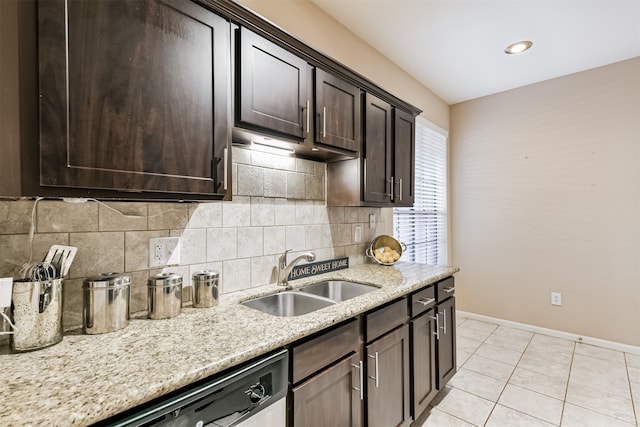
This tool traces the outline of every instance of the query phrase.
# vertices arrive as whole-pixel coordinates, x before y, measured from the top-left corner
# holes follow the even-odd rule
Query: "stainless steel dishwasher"
[[[286,349],[264,357],[254,362],[226,374],[190,388],[173,396],[155,401],[145,408],[132,411],[97,424],[107,426],[221,427],[286,427],[286,404],[288,357]]]

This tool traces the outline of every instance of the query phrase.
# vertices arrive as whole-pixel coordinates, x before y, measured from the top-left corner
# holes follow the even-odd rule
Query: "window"
[[[431,125],[425,120],[418,117],[416,122],[415,185],[415,200],[413,208],[395,208],[393,217],[394,227],[394,236],[399,240],[407,245],[407,249],[403,254],[403,260],[429,264],[447,264],[447,134]]]

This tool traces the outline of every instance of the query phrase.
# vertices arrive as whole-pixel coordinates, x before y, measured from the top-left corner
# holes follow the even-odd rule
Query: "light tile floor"
[[[458,372],[434,400],[428,416],[421,427],[465,427],[476,426],[497,427],[540,426],[582,427],[617,427],[640,426],[640,356],[494,324],[457,316],[457,346]]]

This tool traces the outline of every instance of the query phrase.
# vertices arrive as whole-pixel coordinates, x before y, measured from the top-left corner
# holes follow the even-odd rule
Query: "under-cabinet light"
[[[284,155],[290,155],[294,153],[294,150],[278,147],[257,142],[253,141],[250,146],[254,150],[273,154]]]

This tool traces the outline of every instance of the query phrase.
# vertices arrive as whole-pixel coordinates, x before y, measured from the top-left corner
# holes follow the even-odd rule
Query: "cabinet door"
[[[409,325],[404,325],[367,346],[366,350],[367,356],[367,414],[368,426],[373,427],[409,426],[410,422],[410,386]]]
[[[456,347],[455,312],[455,298],[452,297],[437,305],[437,324],[438,328],[437,341],[437,352],[438,376],[437,387],[440,391],[453,376],[457,370]]]
[[[414,181],[415,171],[415,118],[410,114],[403,112],[402,110],[394,109],[394,191],[394,206],[413,206],[414,200],[414,191],[415,185]]]
[[[316,69],[315,88],[316,122],[315,130],[316,134],[316,142],[322,144],[353,152],[359,152],[361,148],[361,106],[362,102],[360,89],[357,87],[319,69]]]
[[[307,95],[308,77],[307,62],[258,35],[243,27],[239,31],[241,53],[238,57],[239,65],[239,93],[236,99],[237,120],[240,124],[262,128],[282,134],[302,139],[308,130],[310,100]]]
[[[393,200],[392,161],[392,109],[391,105],[370,94],[366,94],[365,113],[364,182],[364,191],[363,196],[365,201],[374,202],[389,202]]]
[[[437,375],[436,364],[435,310],[432,308],[411,321],[412,355],[412,410],[413,418],[416,419],[425,411],[428,405],[438,392],[436,387],[437,383],[436,379]]]
[[[361,426],[363,401],[362,391],[362,367],[359,354],[355,354],[318,374],[292,390],[293,402],[293,419],[292,426],[297,427],[320,426]]]
[[[123,1],[101,0],[38,1],[41,165],[40,185],[45,186],[116,190],[127,192],[159,192],[181,198],[185,194],[210,196],[226,194],[230,160],[227,155],[229,140],[228,118],[229,38],[229,22],[188,0],[143,0]]]

